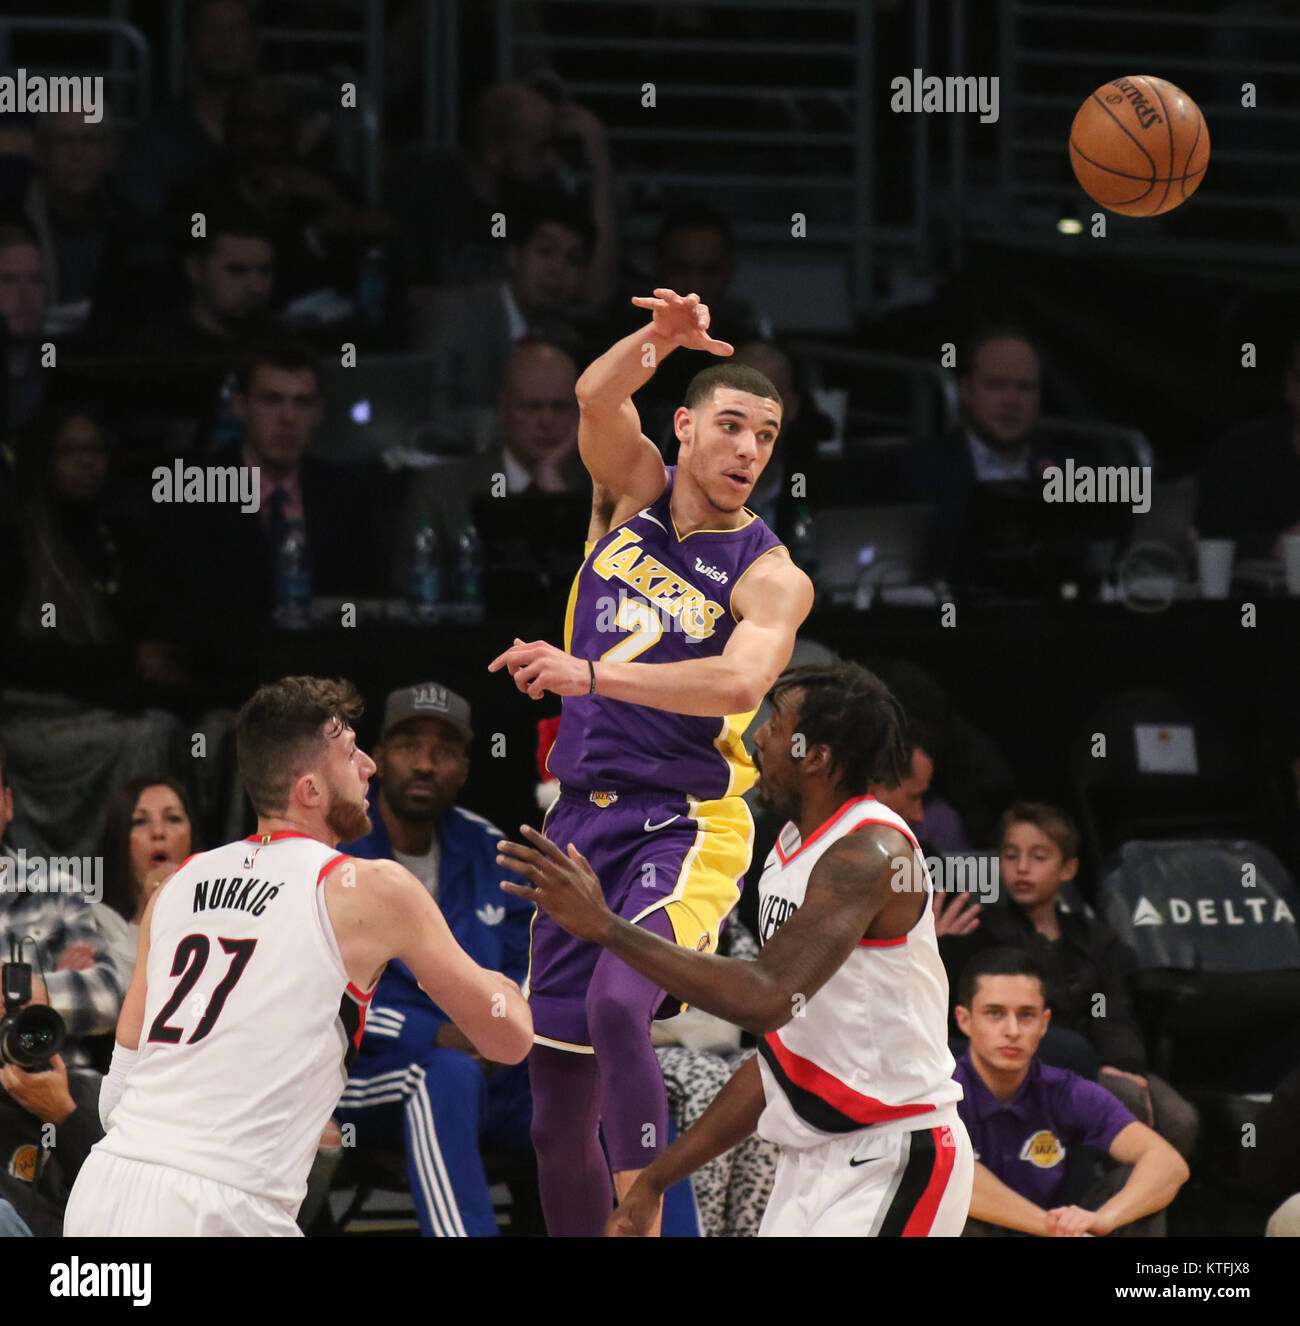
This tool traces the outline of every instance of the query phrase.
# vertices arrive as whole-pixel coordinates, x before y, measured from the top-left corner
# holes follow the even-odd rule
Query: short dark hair
[[[768,378],[758,370],[741,363],[726,362],[707,367],[695,375],[687,387],[684,403],[687,409],[695,409],[710,402],[717,387],[726,387],[775,400],[784,410],[784,405],[778,391]]]
[[[269,335],[253,342],[240,358],[235,370],[237,388],[244,396],[249,392],[254,375],[259,367],[270,367],[286,372],[312,372],[319,391],[320,381],[319,357],[310,344],[298,338],[286,335]]]
[[[968,339],[964,358],[958,370],[958,376],[966,378],[971,376],[978,352],[992,342],[1012,339],[1022,341],[1029,345],[1035,356],[1041,359],[1036,341],[1023,326],[1011,323],[984,323],[976,327]]]
[[[292,676],[261,686],[244,705],[236,718],[236,748],[239,777],[258,816],[280,813],[288,808],[289,787],[308,761],[319,756],[326,739],[322,730],[331,719],[343,726],[351,726],[363,711],[364,703],[353,682],[341,679],[330,680],[307,676]]]
[[[1038,980],[1045,1004],[1048,1004],[1048,976],[1040,963],[1024,950],[1007,947],[985,949],[970,959],[962,969],[957,985],[957,1003],[969,1009],[977,992],[979,979],[983,976],[1023,976]]]
[[[7,785],[6,782],[6,772],[7,756],[3,745],[0,745],[0,793],[2,793]]]
[[[137,884],[132,875],[130,839],[135,808],[142,792],[152,786],[166,786],[176,794],[191,824],[191,854],[200,850],[200,834],[187,790],[179,780],[167,774],[146,775],[131,779],[117,789],[111,796],[101,839],[100,854],[104,863],[104,890],[102,900],[129,922],[134,920],[137,904]]]
[[[725,251],[730,255],[734,247],[734,236],[730,221],[720,210],[706,203],[691,203],[678,208],[663,218],[656,234],[654,248],[656,255],[662,254],[672,233],[680,229],[709,229],[718,231],[723,237]]]
[[[1042,802],[1018,801],[1006,810],[999,821],[999,844],[1012,823],[1031,823],[1052,840],[1061,852],[1063,863],[1077,858],[1079,850],[1079,832],[1074,822],[1066,812],[1055,806]]]
[[[577,233],[580,238],[584,255],[588,259],[595,248],[596,232],[590,212],[582,203],[554,191],[532,193],[520,206],[517,217],[508,232],[507,246],[523,247],[528,244],[541,226],[549,221]]]
[[[275,235],[262,220],[243,208],[233,206],[217,208],[206,214],[203,234],[196,236],[185,230],[184,254],[204,258],[214,252],[217,241],[223,237],[261,239],[275,250],[276,242]]]
[[[793,687],[804,690],[796,723],[807,748],[823,744],[829,747],[833,766],[839,770],[841,787],[850,796],[865,795],[872,782],[894,787],[906,777],[911,761],[911,747],[906,734],[906,720],[902,707],[880,679],[857,663],[839,660],[828,664],[807,664],[788,669],[774,683],[769,698],[774,702]]]

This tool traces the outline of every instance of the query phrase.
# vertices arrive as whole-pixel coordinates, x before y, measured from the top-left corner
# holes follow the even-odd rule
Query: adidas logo
[[[476,910],[475,916],[487,926],[494,926],[499,924],[504,920],[506,913],[505,907],[501,905],[486,904]]]

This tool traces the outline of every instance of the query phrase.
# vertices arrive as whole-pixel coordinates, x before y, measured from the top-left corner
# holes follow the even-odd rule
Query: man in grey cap
[[[358,1147],[405,1148],[412,1193],[424,1236],[491,1235],[498,1233],[479,1148],[486,1140],[494,1150],[529,1152],[531,1108],[526,1063],[506,1068],[480,1059],[469,1040],[420,989],[408,968],[391,961],[373,998],[359,1054],[335,1115],[341,1124],[354,1123]],[[475,960],[503,972],[522,985],[527,973],[530,924],[534,905],[501,892],[496,843],[505,835],[492,823],[455,804],[468,776],[473,734],[469,702],[436,682],[423,682],[394,691],[386,699],[380,744],[373,753],[378,772],[371,790],[373,829],[368,835],[339,849],[358,858],[395,858],[422,880],[440,907],[454,937]]]

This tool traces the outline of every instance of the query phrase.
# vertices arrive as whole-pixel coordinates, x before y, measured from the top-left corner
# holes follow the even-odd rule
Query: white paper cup
[[[1286,535],[1281,540],[1287,594],[1291,596],[1300,596],[1300,535]]]
[[[1235,541],[1230,539],[1198,539],[1197,544],[1197,554],[1199,577],[1202,597],[1208,599],[1226,599],[1229,592],[1235,546]]]

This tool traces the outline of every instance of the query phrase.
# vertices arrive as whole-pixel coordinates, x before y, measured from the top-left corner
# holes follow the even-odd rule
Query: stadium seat
[[[1153,1051],[1153,1068],[1163,1076],[1243,1092],[1269,1090],[1285,1064],[1285,1054],[1272,1054],[1300,1024],[1300,897],[1285,867],[1265,846],[1247,840],[1130,841],[1110,860],[1098,886],[1098,912],[1136,954],[1139,973],[1139,1003]]]

